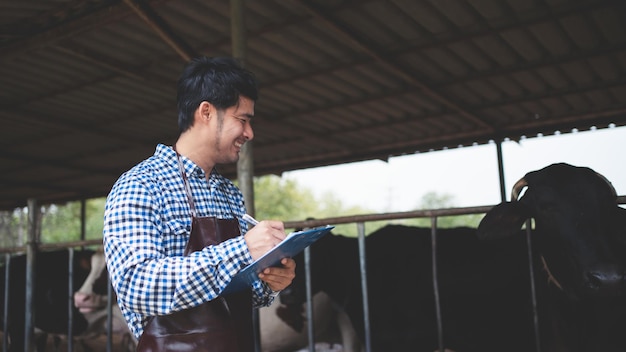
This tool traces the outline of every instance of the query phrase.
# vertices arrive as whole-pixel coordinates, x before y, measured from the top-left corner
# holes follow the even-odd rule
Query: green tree
[[[322,196],[319,202],[319,207],[320,207],[317,218],[325,218],[376,213],[375,211],[359,206],[354,206],[346,207],[340,199],[330,192],[326,192]],[[348,224],[340,224],[332,231],[337,234],[341,234],[348,237],[358,237],[358,229],[356,223],[350,223]],[[372,232],[388,223],[387,221],[379,222],[366,222],[364,225],[366,234]]]
[[[254,178],[255,204],[255,214],[258,219],[277,219],[285,221],[294,221],[303,220],[316,213],[316,203],[310,190],[301,187],[293,180],[285,179],[272,175]]]
[[[75,201],[62,204],[54,204],[42,206],[42,215],[41,238],[41,243],[50,243],[81,240],[81,201]],[[105,198],[93,198],[85,201],[85,239],[97,239],[102,237]]]
[[[423,196],[417,209],[423,210],[430,209],[439,209],[454,208],[454,196],[449,194],[439,194],[435,192],[428,192]],[[437,218],[437,227],[446,228],[464,226],[473,227],[477,227],[483,216],[482,214],[470,214],[466,215],[443,216]],[[412,226],[431,227],[431,218],[415,218],[413,219],[408,219],[403,223]]]
[[[12,211],[4,211],[0,212],[0,247],[17,247],[22,245],[26,236],[28,218],[27,220],[27,212],[22,208],[17,208]]]
[[[298,185],[296,180],[284,179],[271,175],[254,179],[256,216],[260,219],[279,219],[285,221],[299,221],[314,218],[318,219],[351,215],[369,213],[373,212],[358,206],[347,207],[333,194],[329,192],[322,195],[321,199],[316,199],[310,189]],[[355,224],[338,225],[334,232],[349,236],[357,236],[357,229]],[[365,231],[373,231],[372,223],[367,223]]]

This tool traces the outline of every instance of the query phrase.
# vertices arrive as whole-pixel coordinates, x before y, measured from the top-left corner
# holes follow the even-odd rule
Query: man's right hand
[[[286,236],[283,222],[272,220],[265,220],[259,222],[256,226],[252,227],[244,236],[244,238],[253,260],[256,260],[281,242]]]

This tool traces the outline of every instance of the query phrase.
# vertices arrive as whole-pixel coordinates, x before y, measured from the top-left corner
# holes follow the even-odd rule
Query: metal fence
[[[358,232],[359,254],[359,263],[361,271],[361,277],[365,333],[365,348],[367,352],[371,351],[371,336],[368,306],[367,278],[365,241],[366,233],[366,223],[376,221],[382,221],[417,218],[427,218],[431,220],[432,251],[433,289],[435,294],[439,333],[439,345],[442,349],[440,309],[438,301],[437,282],[436,247],[437,217],[476,214],[482,214],[488,212],[493,206],[478,206],[476,207],[467,207],[373,214],[358,215],[300,221],[285,222],[285,228],[302,228],[326,225],[355,224]],[[5,301],[1,302],[4,306],[4,314],[2,318],[5,326],[9,323],[8,318],[8,307],[10,303],[8,299],[9,281],[9,272],[12,254],[25,253],[34,258],[37,251],[43,251],[66,248],[69,252],[68,273],[69,277],[68,298],[71,308],[73,304],[73,293],[75,289],[72,285],[72,261],[74,249],[78,248],[101,245],[101,239],[51,244],[43,244],[39,245],[31,243],[27,246],[8,248],[0,248],[0,253],[4,253],[5,261]],[[310,278],[307,278],[307,302],[306,306],[309,332],[309,348],[310,352],[315,352],[312,315],[312,296],[310,290]],[[111,321],[112,293],[109,288],[108,297],[108,308],[107,331],[112,331]],[[73,351],[71,324],[72,315],[70,310],[68,314],[69,323],[68,344],[68,351]],[[307,250],[305,254],[305,269],[308,277],[310,271],[310,264]],[[112,351],[112,334],[108,333],[106,351]],[[26,317],[33,317],[33,306],[26,306]],[[32,278],[34,268],[28,265],[26,276]],[[33,321],[27,319],[26,331],[32,331]],[[626,204],[626,196],[618,196],[618,204]],[[6,335],[3,339],[3,350],[7,351]],[[27,285],[32,285],[32,281],[27,280]],[[257,340],[257,351],[260,349]]]

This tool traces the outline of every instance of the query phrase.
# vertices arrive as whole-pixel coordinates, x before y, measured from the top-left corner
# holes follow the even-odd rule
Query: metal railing
[[[284,222],[285,228],[299,228],[320,226],[328,224],[332,225],[349,224],[353,223],[357,225],[359,248],[359,257],[361,273],[365,333],[366,337],[365,348],[367,352],[371,351],[371,335],[368,306],[365,240],[365,222],[420,218],[431,218],[432,237],[433,271],[433,288],[437,305],[436,310],[440,312],[438,293],[436,255],[437,217],[476,214],[483,214],[489,211],[493,206],[477,206],[475,207],[466,207],[398,212],[357,215],[298,221]],[[0,253],[5,253],[5,293],[3,322],[6,327],[8,323],[8,307],[10,303],[8,298],[10,261],[11,254],[26,253],[27,246],[0,248]],[[40,251],[59,249],[66,249],[70,251],[68,268],[71,268],[71,262],[73,255],[73,248],[88,247],[102,244],[102,239],[92,240],[76,241],[52,244],[41,244],[36,247]],[[310,278],[307,278],[307,316],[309,329],[313,328],[312,313],[312,298],[310,288]],[[111,321],[112,293],[109,288],[107,310],[108,314],[107,325],[107,332],[112,330]],[[439,336],[439,345],[441,351],[443,346],[441,328],[441,318],[437,312]],[[313,331],[309,330],[309,348],[310,352],[315,352]],[[308,276],[310,272],[308,250],[305,253],[305,270]],[[107,333],[107,352],[112,351],[112,334]],[[73,293],[73,287],[71,287],[73,272],[68,272],[70,286],[68,290]],[[626,196],[618,196],[618,204],[626,204]],[[72,336],[71,325],[71,308],[68,313],[70,321],[69,340]],[[7,350],[6,333],[3,339],[3,350]],[[72,343],[68,341],[68,351],[73,351]],[[73,305],[73,294],[69,294],[70,305]],[[33,307],[26,307],[28,312]]]
[[[365,333],[365,352],[371,352],[371,336],[369,316],[369,306],[367,292],[367,279],[365,243],[365,223],[376,221],[418,218],[431,218],[431,240],[433,283],[433,289],[437,322],[439,351],[444,351],[444,346],[441,316],[441,309],[438,288],[438,272],[436,260],[437,250],[437,217],[487,213],[493,206],[478,206],[476,207],[468,207],[388,213],[359,215],[289,222],[285,222],[285,228],[299,228],[356,223],[357,227],[359,243],[359,256],[361,275],[361,281],[363,293],[363,309]],[[305,253],[305,263],[307,303],[307,323],[309,327],[309,352],[315,352],[314,333],[312,329],[313,321],[312,295],[310,273],[310,255],[308,249]],[[532,302],[536,352],[540,352],[536,299],[534,291],[534,284],[532,260],[529,260],[530,284],[533,302]],[[626,196],[617,196],[617,204],[626,205]],[[530,234],[530,222],[526,222],[527,241]],[[528,256],[532,258],[530,243],[528,243]]]
[[[355,223],[357,227],[359,255],[359,264],[361,275],[362,305],[364,322],[365,352],[372,352],[371,339],[371,325],[369,315],[369,306],[366,263],[365,224],[367,222],[419,218],[429,218],[431,222],[431,240],[433,283],[433,289],[437,322],[439,351],[444,351],[444,346],[439,292],[438,288],[437,249],[437,218],[444,216],[455,216],[487,213],[494,206],[478,206],[476,207],[468,207],[426,210],[358,215],[290,222],[285,222],[285,228],[302,228],[329,225],[335,225]],[[313,310],[312,303],[313,295],[311,287],[310,270],[310,253],[308,248],[305,252],[305,265],[307,302],[306,306],[309,344],[309,352],[315,352],[315,346],[313,326]]]

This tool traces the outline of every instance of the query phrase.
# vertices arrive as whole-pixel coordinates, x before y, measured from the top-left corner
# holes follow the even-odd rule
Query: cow
[[[53,251],[37,252],[34,273],[35,286],[33,298],[34,310],[34,328],[47,333],[58,334],[67,334],[68,325],[69,295],[69,282],[68,278],[69,260],[69,250],[57,250]],[[0,326],[9,342],[9,351],[24,351],[25,328],[26,266],[26,255],[18,255],[11,258],[10,263],[8,298],[9,306],[7,327],[0,319]],[[89,259],[94,252],[90,250],[74,251],[72,269],[73,267],[73,286],[78,287],[85,280],[90,271]],[[71,308],[74,334],[80,334],[88,328],[88,322],[78,309]],[[5,268],[3,267],[0,273],[0,302],[4,302],[5,296]],[[4,316],[4,304],[0,304],[0,316]]]
[[[440,298],[442,334],[444,348],[460,352],[489,351],[529,352],[533,350],[532,301],[528,287],[529,275],[525,243],[521,236],[500,241],[482,242],[477,237],[475,228],[462,227],[450,229],[438,229],[436,240],[438,292]],[[368,234],[365,240],[369,321],[371,332],[371,346],[373,351],[434,351],[440,349],[436,306],[432,272],[431,229],[391,224]],[[357,239],[329,233],[310,246],[312,292],[325,292],[347,313],[361,341],[365,341],[365,332],[358,243]],[[296,277],[292,283],[281,295],[281,304],[298,305],[304,301],[305,276],[303,270],[303,253],[293,257],[296,261]]]
[[[304,305],[286,307],[274,302],[272,306],[259,308],[260,336],[262,352],[286,352],[295,351],[308,345],[307,329],[302,322],[304,318]],[[344,323],[346,318],[332,306],[330,299],[325,294],[321,293],[314,297],[314,328],[316,341],[330,342],[331,344],[326,348],[322,345],[317,346],[319,351],[336,349],[340,344],[344,352],[352,352],[360,348],[356,344],[356,338],[351,326]],[[91,271],[79,290],[74,293],[74,301],[77,308],[87,315],[87,319],[91,321],[90,316],[97,317],[101,323],[106,315],[107,290],[109,285],[104,254],[100,249],[91,258]],[[124,321],[121,312],[114,299],[113,310],[115,322]],[[299,321],[299,324],[287,324],[277,316],[281,316],[288,321]],[[102,324],[95,325],[92,321],[92,330]],[[129,331],[125,329],[117,329]]]
[[[80,287],[74,294],[74,305],[83,315],[88,323],[88,327],[79,337],[83,340],[89,340],[107,334],[118,334],[122,336],[120,349],[124,351],[134,351],[137,344],[137,340],[131,332],[116,302],[116,296],[113,295],[111,311],[111,331],[108,331],[108,312],[107,308],[109,283],[104,254],[101,248],[91,256],[91,270],[85,280]]]
[[[534,258],[541,263],[537,281],[538,318],[542,351],[592,352],[626,351],[626,287],[624,277],[626,262],[626,210],[618,206],[616,190],[605,177],[586,167],[578,167],[563,163],[557,163],[535,171],[529,172],[513,186],[513,198],[519,200],[500,203],[488,211],[478,226],[477,235],[484,240],[501,239],[517,235],[522,225],[527,219],[534,218],[534,229],[531,236]]]
[[[303,305],[288,307],[276,302],[268,307],[259,308],[259,316],[261,348],[265,352],[291,352],[302,349],[308,345],[307,327],[304,323],[306,316]],[[356,335],[345,313],[339,311],[334,307],[330,298],[322,291],[313,296],[313,304],[314,310],[313,315],[315,350],[319,352],[334,351],[339,350],[345,352],[358,352],[360,348]],[[292,322],[297,320],[299,325],[293,326],[284,322],[282,318]]]

